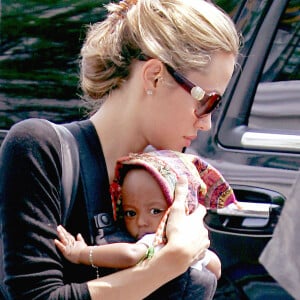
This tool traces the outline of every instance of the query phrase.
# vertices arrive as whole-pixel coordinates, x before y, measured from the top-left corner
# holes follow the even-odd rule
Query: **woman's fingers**
[[[184,177],[178,179],[175,191],[175,198],[171,208],[166,230],[168,242],[177,247],[185,245],[184,251],[188,254],[191,261],[195,259],[203,256],[210,243],[208,236],[208,232],[204,225],[203,219],[206,212],[205,208],[203,206],[199,206],[194,212],[189,215],[186,214],[186,198],[188,191],[187,179]]]
[[[167,231],[168,238],[179,229],[180,229],[178,225],[179,224],[185,220],[186,216],[186,199],[188,192],[188,182],[186,177],[182,175],[178,180],[176,184],[175,191],[174,201],[170,209],[170,214],[169,212]]]
[[[172,223],[177,221],[178,220],[179,220],[185,216],[185,208],[186,198],[188,191],[188,182],[186,177],[180,177],[177,182],[175,189],[175,194],[174,201],[171,208],[170,213],[168,220],[168,223]]]

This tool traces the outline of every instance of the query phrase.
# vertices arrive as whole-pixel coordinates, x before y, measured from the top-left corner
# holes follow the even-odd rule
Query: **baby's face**
[[[143,169],[133,169],[127,173],[122,186],[122,204],[124,215],[125,226],[130,234],[137,239],[139,239],[146,234],[155,232],[168,207],[164,196],[159,185],[153,177],[148,172]]]

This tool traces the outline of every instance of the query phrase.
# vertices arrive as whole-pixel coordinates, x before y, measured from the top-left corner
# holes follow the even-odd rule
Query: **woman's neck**
[[[138,126],[137,122],[135,122],[131,113],[128,114],[124,109],[117,116],[115,112],[117,110],[111,105],[105,102],[102,107],[90,118],[95,127],[99,138],[100,139],[107,167],[110,183],[113,180],[116,162],[118,158],[128,155],[131,152],[142,152],[147,145],[145,141],[142,137],[139,137]]]

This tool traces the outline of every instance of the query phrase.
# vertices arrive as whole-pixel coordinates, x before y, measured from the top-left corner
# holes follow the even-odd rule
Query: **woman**
[[[109,4],[107,19],[90,27],[81,52],[81,86],[86,98],[102,104],[89,119],[78,123],[80,129],[86,136],[88,147],[92,147],[96,164],[101,163],[106,166],[107,176],[99,181],[99,191],[108,191],[109,184],[113,179],[115,164],[118,158],[132,152],[141,152],[148,144],[158,149],[168,149],[180,151],[196,138],[198,130],[208,130],[211,126],[211,112],[217,105],[232,75],[238,52],[239,40],[232,21],[222,12],[211,4],[200,0],[138,0]],[[147,263],[96,279],[95,270],[89,266],[73,266],[62,259],[52,240],[57,237],[56,228],[61,222],[61,165],[59,141],[52,127],[39,120],[27,120],[14,126],[8,134],[1,150],[0,175],[0,193],[3,228],[4,258],[7,286],[13,299],[143,299],[169,281],[184,273],[195,259],[201,259],[209,245],[206,229],[203,225],[203,213],[197,210],[189,216],[185,215],[184,204],[187,187],[184,178],[176,189],[176,198],[171,210],[167,228],[168,244]],[[82,188],[80,184],[74,206],[65,228],[72,234],[81,232],[85,240],[90,244],[89,219],[83,214],[86,210]],[[211,298],[213,281],[205,276],[203,298]]]

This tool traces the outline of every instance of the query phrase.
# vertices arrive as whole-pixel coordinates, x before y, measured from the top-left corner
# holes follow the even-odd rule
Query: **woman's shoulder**
[[[31,118],[19,122],[12,126],[8,132],[2,144],[2,148],[12,150],[16,154],[16,150],[20,155],[20,151],[24,152],[25,150],[28,151],[33,152],[38,148],[50,148],[59,149],[60,145],[59,140],[55,131],[51,125],[49,121],[43,119]]]
[[[42,136],[46,134],[44,133],[49,133],[53,132],[53,128],[52,130],[51,127],[50,122],[44,119],[32,118],[31,118],[19,122],[13,125],[9,131],[8,136],[12,135],[17,137],[18,136],[24,137],[29,136],[33,137],[41,135]]]

